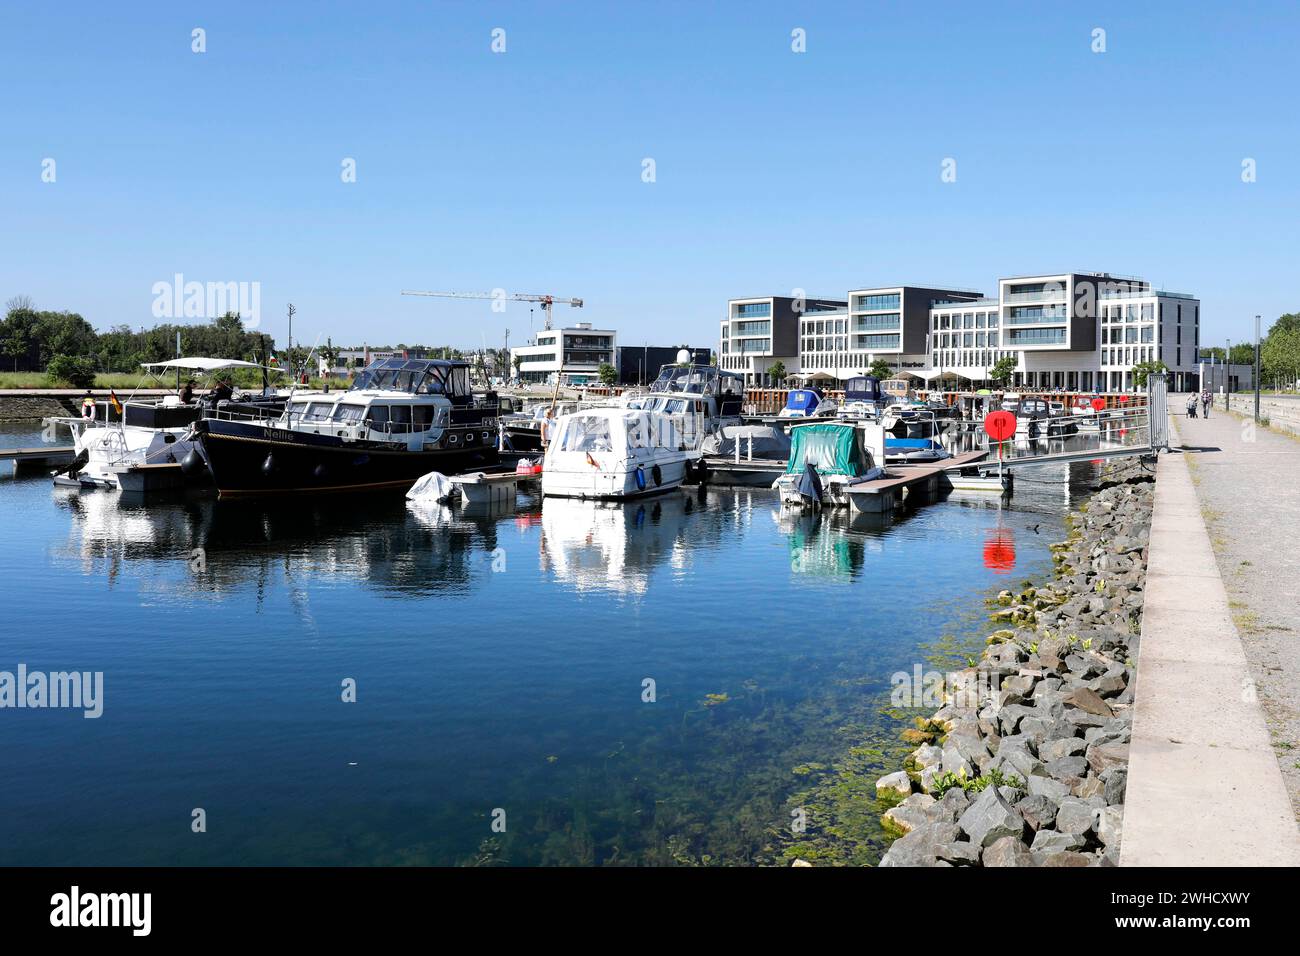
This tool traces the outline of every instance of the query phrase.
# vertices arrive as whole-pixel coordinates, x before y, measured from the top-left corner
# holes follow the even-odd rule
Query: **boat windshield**
[[[613,442],[610,429],[610,421],[606,416],[586,415],[570,417],[565,426],[564,432],[560,439],[560,447],[563,452],[605,452],[613,450]]]
[[[411,360],[395,358],[376,361],[358,374],[350,388],[354,390],[375,389],[424,394],[442,394],[451,397],[463,397],[471,394],[469,367],[463,363],[429,360]]]
[[[650,387],[650,392],[681,392],[700,395],[707,394],[719,394],[725,391],[740,392],[739,377],[721,373],[716,367],[701,365],[669,365],[662,368],[656,380]]]

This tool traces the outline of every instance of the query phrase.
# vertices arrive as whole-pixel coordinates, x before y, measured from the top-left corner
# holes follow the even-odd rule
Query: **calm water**
[[[985,497],[954,498],[883,523],[863,516],[783,517],[771,491],[710,490],[617,507],[524,497],[510,514],[412,511],[400,499],[331,497],[232,503],[201,496],[132,503],[117,493],[55,490],[46,477],[15,479],[0,467],[0,669],[103,671],[105,713],[96,721],[70,710],[0,710],[0,864],[366,864],[762,862],[804,780],[793,768],[834,761],[872,729],[894,735],[897,721],[882,713],[891,673],[924,661],[924,647],[944,634],[983,637],[982,597],[1050,568],[1046,545],[1060,537],[1069,494],[1083,494],[1093,466],[1020,482],[1012,505],[1000,511]],[[0,424],[0,446],[38,445],[32,429]],[[191,832],[192,809],[206,810],[207,833]],[[356,680],[357,702],[342,702],[342,681]],[[656,701],[642,701],[646,678],[655,681]],[[506,832],[490,827],[497,809],[505,811]]]

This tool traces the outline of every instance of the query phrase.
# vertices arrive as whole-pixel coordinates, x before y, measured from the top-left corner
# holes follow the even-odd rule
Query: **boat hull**
[[[405,492],[418,478],[433,471],[451,474],[494,467],[499,461],[493,444],[477,442],[479,428],[447,428],[437,445],[414,451],[379,442],[346,441],[336,436],[290,431],[263,424],[206,419],[196,424],[196,431],[220,496],[324,492],[399,490]],[[475,434],[475,444],[466,444],[465,435]]]
[[[544,468],[542,475],[542,489],[544,496],[553,497],[623,500],[661,494],[681,487],[686,480],[688,459],[684,457],[673,460],[658,460],[660,480],[657,484],[653,479],[650,465],[643,468],[646,478],[644,488],[638,483],[635,470],[604,470],[589,467],[586,471],[569,471]]]

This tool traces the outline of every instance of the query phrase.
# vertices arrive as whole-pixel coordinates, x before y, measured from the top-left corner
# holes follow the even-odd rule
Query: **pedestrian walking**
[[[1203,409],[1203,417],[1208,420],[1209,417],[1209,411],[1212,404],[1212,395],[1208,388],[1202,390],[1202,392],[1200,397]]]
[[[1197,397],[1194,393],[1190,397],[1187,403],[1187,416],[1189,419],[1193,419],[1197,417]]]

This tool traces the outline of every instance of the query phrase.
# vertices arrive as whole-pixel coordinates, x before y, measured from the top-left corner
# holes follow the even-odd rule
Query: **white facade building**
[[[838,308],[799,315],[799,338],[796,346],[777,347],[756,324],[764,317],[741,311],[760,303],[780,303],[780,299],[731,299],[723,325],[720,355],[732,359],[722,367],[747,373],[747,381],[765,384],[760,373],[779,356],[789,373],[841,381],[866,373],[876,360],[885,360],[896,375],[910,375],[923,382],[958,387],[989,385],[993,366],[1005,358],[1015,359],[1014,387],[1076,391],[1130,391],[1134,387],[1132,368],[1143,361],[1161,361],[1169,368],[1171,390],[1195,389],[1198,381],[1199,300],[1190,295],[1153,289],[1148,281],[1102,273],[1063,273],[1000,279],[997,298],[986,298],[973,291],[907,286],[854,290]]]
[[[558,373],[562,384],[595,384],[599,382],[599,369],[602,364],[615,365],[617,345],[615,330],[594,329],[590,323],[579,323],[571,327],[538,331],[531,344],[511,349],[511,369],[516,368],[515,357],[519,356],[518,375],[524,382],[551,382],[553,374]]]

